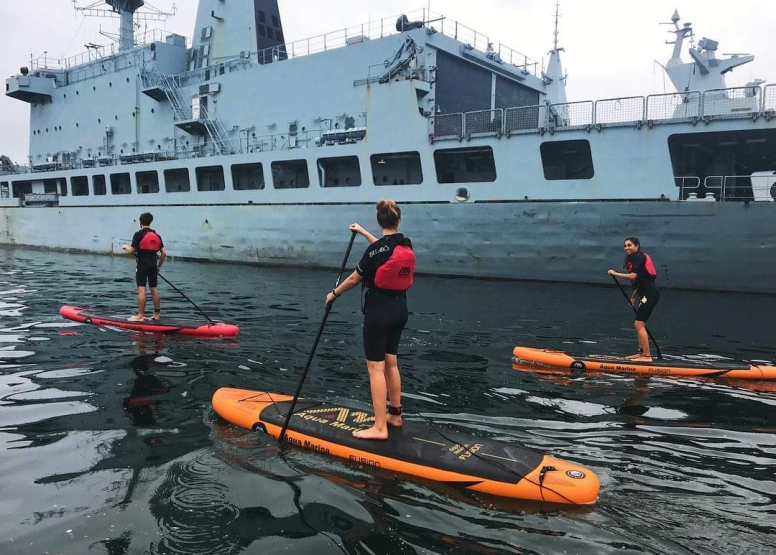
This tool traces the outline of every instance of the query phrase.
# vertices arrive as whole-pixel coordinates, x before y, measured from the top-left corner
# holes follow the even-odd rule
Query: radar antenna
[[[171,11],[167,12],[161,10],[142,0],[100,0],[85,6],[78,6],[77,0],[73,0],[75,10],[86,16],[120,18],[121,22],[119,41],[121,51],[132,49],[135,45],[134,36],[134,30],[139,21],[166,21],[168,17],[176,15],[176,4],[172,4]]]
[[[555,18],[554,29],[554,41],[553,50],[558,51],[559,17],[559,0],[556,3],[556,8],[554,18]]]

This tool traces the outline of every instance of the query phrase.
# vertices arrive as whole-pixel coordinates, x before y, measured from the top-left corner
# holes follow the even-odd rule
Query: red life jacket
[[[159,237],[154,230],[149,229],[142,238],[139,243],[139,250],[150,251],[156,252],[160,250],[162,242],[160,237]]]
[[[399,291],[406,291],[412,286],[416,264],[416,258],[413,251],[410,246],[402,244],[395,246],[389,258],[376,269],[373,282],[374,286],[380,289]]]
[[[650,276],[655,277],[657,276],[657,272],[652,259],[651,258],[649,254],[644,253],[646,258],[645,267],[645,268],[647,272]]]

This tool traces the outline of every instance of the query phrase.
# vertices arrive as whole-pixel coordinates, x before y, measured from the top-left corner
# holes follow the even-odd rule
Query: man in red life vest
[[[131,255],[135,255],[137,260],[136,271],[136,279],[138,299],[138,311],[137,315],[130,317],[128,321],[144,321],[144,316],[146,297],[146,283],[150,286],[154,305],[154,311],[153,320],[160,320],[160,297],[158,289],[158,273],[167,257],[167,253],[161,238],[150,226],[154,216],[147,212],[142,214],[139,219],[141,229],[134,234],[131,245],[122,245],[123,250]],[[157,252],[161,253],[157,263]]]

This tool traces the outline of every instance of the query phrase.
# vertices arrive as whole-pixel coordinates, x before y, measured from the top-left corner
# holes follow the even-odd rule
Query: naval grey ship
[[[121,18],[120,43],[65,60],[37,59],[6,81],[6,95],[30,106],[29,165],[0,161],[0,244],[118,254],[142,211],[151,211],[171,255],[186,258],[306,267],[337,267],[348,237],[348,223],[370,224],[376,198],[395,198],[403,207],[403,230],[413,238],[422,273],[522,280],[604,283],[625,235],[638,235],[656,262],[663,287],[776,293],[776,86],[757,81],[735,88],[726,87],[725,74],[753,59],[751,55],[718,55],[718,42],[705,37],[695,44],[691,25],[672,16],[673,52],[665,67],[676,93],[568,102],[557,38],[545,66],[465,25],[426,11],[393,17],[294,42],[286,41],[276,0],[200,0],[192,42],[179,34],[134,36],[134,19],[145,3],[141,0],[107,0],[105,7]]]

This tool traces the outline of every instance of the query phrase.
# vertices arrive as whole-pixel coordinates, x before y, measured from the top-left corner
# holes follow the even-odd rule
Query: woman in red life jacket
[[[415,258],[410,240],[399,233],[401,210],[393,200],[381,200],[376,203],[378,223],[382,229],[382,236],[379,240],[356,223],[350,225],[349,229],[364,236],[370,243],[354,272],[326,296],[326,305],[363,281],[367,289],[364,310],[363,338],[366,361],[369,373],[371,394],[374,410],[374,423],[371,428],[354,431],[353,435],[358,438],[386,440],[388,436],[388,425],[398,427],[402,425],[401,382],[397,359],[398,348],[402,331],[408,319],[406,292],[412,284],[415,270]]]
[[[631,280],[634,290],[630,300],[632,305],[636,310],[636,317],[634,325],[637,333],[639,348],[639,353],[627,358],[638,361],[651,361],[649,338],[646,327],[646,323],[660,297],[659,291],[655,283],[657,273],[653,262],[650,256],[641,250],[640,240],[636,237],[631,236],[624,239],[624,249],[626,254],[623,266],[625,273],[617,272],[611,269],[607,273],[618,278]]]
[[[141,229],[134,234],[131,245],[122,245],[123,250],[129,254],[136,256],[136,280],[138,299],[138,311],[137,315],[130,317],[128,321],[144,321],[144,314],[146,298],[146,282],[151,287],[154,309],[153,320],[160,320],[160,297],[158,289],[158,272],[166,259],[167,253],[161,238],[150,226],[154,216],[147,212],[142,214],[139,219]],[[157,263],[157,252],[161,253]]]

